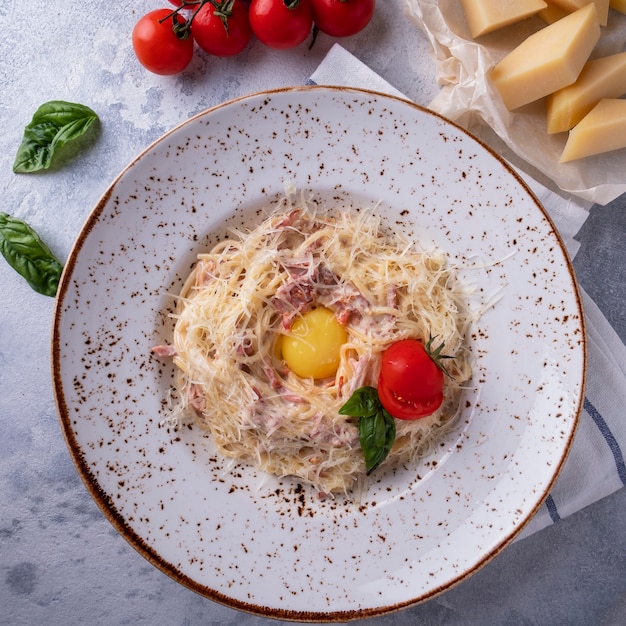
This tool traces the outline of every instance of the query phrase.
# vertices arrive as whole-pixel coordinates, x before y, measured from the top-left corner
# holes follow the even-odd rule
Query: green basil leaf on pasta
[[[359,421],[359,438],[364,457],[367,475],[371,474],[385,459],[388,455],[395,440],[396,432],[395,419],[386,411],[382,409],[371,416],[361,417]]]
[[[375,415],[381,407],[376,388],[364,386],[357,389],[343,406],[339,410],[339,414],[357,417],[367,417]]]
[[[388,455],[393,445],[396,435],[395,419],[382,406],[376,388],[368,386],[363,386],[354,391],[350,398],[339,410],[340,414],[359,418],[359,424],[358,428],[360,445],[363,452],[366,469],[368,475],[382,463]]]

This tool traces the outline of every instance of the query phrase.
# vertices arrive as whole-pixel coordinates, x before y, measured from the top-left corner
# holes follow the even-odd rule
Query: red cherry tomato
[[[430,415],[439,408],[443,400],[444,373],[427,351],[422,343],[413,339],[405,339],[393,344],[383,352],[381,368],[378,383],[378,393],[381,404],[394,418],[411,420]]]
[[[250,15],[250,23],[253,32],[260,41],[267,46],[276,49],[289,49],[301,44],[311,32],[313,24],[313,15],[310,0],[252,0],[249,7]]]
[[[199,47],[209,54],[222,57],[232,56],[241,52],[248,44],[252,36],[247,7],[242,0],[216,0],[218,7],[209,2],[203,5],[195,15],[192,22],[192,30],[194,38]]]
[[[344,37],[353,35],[364,29],[370,21],[373,15],[375,7],[375,0],[311,0],[315,23],[320,31],[335,37]]]
[[[184,20],[177,16],[173,16],[169,9],[159,9],[148,13],[138,20],[132,32],[132,43],[137,59],[145,68],[154,73],[162,75],[169,75],[176,74],[184,70],[189,64],[193,56],[194,44],[189,32],[180,35],[175,32],[175,26],[184,24]]]

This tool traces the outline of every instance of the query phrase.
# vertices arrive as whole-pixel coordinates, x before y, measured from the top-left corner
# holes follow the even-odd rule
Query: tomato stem
[[[214,15],[220,19],[225,29],[227,34],[229,33],[228,18],[231,17],[235,0],[224,0],[220,2],[217,0],[182,0],[180,5],[168,15],[159,21],[161,23],[171,18],[173,22],[173,30],[177,37],[184,39],[188,38],[191,34],[191,26],[195,17],[205,4],[211,4],[215,10]],[[186,21],[183,17],[182,23],[175,20],[180,17],[180,13],[183,9],[194,7],[193,12]],[[285,4],[290,1],[296,6],[301,1],[299,0],[285,0]]]
[[[442,371],[446,375],[450,378],[453,378],[449,373],[446,368],[441,361],[443,359],[449,359],[453,358],[452,356],[441,354],[441,352],[445,346],[445,342],[442,342],[437,348],[433,348],[432,344],[436,337],[429,333],[429,339],[425,346],[426,351],[430,357],[434,362]]]
[[[215,8],[214,15],[220,19],[228,36],[229,32],[228,18],[232,15],[235,0],[224,0],[220,5],[214,0],[208,0],[213,6]]]
[[[190,28],[191,22],[181,17],[180,12],[186,2],[184,1],[182,5],[163,18],[159,20],[159,23],[163,23],[170,19],[172,20],[172,29],[174,33],[179,39],[184,40],[188,38],[191,34],[191,30]]]

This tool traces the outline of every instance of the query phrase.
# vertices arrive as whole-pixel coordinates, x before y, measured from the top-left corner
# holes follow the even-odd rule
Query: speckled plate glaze
[[[544,500],[562,465],[575,431],[584,388],[585,342],[581,305],[571,265],[553,224],[529,190],[505,163],[463,130],[419,106],[382,94],[346,88],[303,87],[256,94],[217,106],[176,127],[138,156],[116,179],[90,215],[72,251],[59,290],[52,340],[53,378],[61,424],[71,454],[90,492],[113,525],[141,554],[179,582],[216,601],[263,616],[300,621],[345,621],[390,612],[431,597],[472,574],[512,540]],[[198,252],[214,244],[226,227],[255,223],[282,193],[285,180],[331,205],[378,206],[388,225],[446,251],[484,304],[493,303],[471,329],[476,372],[459,425],[421,465],[381,474],[358,502],[341,499],[321,501],[304,486],[261,475],[250,468],[226,463],[215,454],[208,438],[192,427],[174,432],[160,425],[173,372],[171,364],[151,354],[151,347],[171,337],[173,297]]]

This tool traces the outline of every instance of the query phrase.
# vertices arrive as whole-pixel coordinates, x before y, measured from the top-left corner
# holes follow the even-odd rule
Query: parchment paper
[[[473,40],[470,35],[459,0],[406,0],[405,11],[408,18],[422,29],[432,44],[438,83],[443,87],[429,107],[454,121],[505,155],[508,149],[525,164],[538,171],[562,190],[580,198],[600,204],[606,204],[626,191],[626,149],[586,158],[563,164],[557,162],[567,139],[567,132],[549,136],[546,131],[545,102],[541,100],[521,108],[512,113],[506,109],[498,93],[487,78],[488,72],[497,62],[531,33],[547,25],[540,18],[534,17]],[[626,40],[626,16],[610,9],[608,27],[603,27],[601,38],[592,54],[592,58],[623,52]],[[500,146],[494,146],[493,133],[500,140]]]

